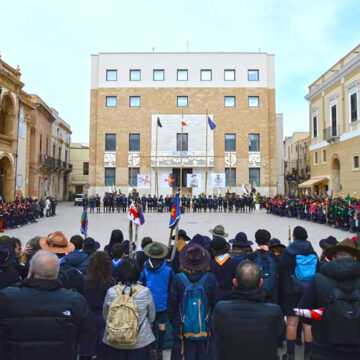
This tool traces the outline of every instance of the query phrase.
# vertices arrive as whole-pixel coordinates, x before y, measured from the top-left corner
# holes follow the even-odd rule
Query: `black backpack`
[[[328,296],[325,305],[325,309],[321,323],[325,336],[333,345],[360,346],[360,288],[355,288],[348,291],[336,285],[332,290]]]

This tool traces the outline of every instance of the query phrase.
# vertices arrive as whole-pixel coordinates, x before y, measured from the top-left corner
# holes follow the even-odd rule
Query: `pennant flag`
[[[182,121],[181,122],[182,127],[183,126],[187,126],[186,122]]]
[[[161,118],[157,117],[157,126],[161,128],[162,128],[162,123],[161,125],[160,119]]]
[[[318,321],[322,320],[324,309],[325,311],[325,308],[321,308],[310,310],[312,309],[305,309],[295,308],[293,309],[296,316],[300,316],[306,318],[307,318]]]
[[[139,203],[135,206],[132,202],[129,208],[128,217],[129,221],[133,222],[135,224],[140,225],[144,224],[145,221],[142,210],[142,208]]]
[[[211,120],[209,116],[208,117],[208,124],[211,130],[214,130],[216,128],[216,124]]]
[[[172,207],[170,213],[169,229],[170,228],[175,227],[178,222],[180,219],[181,213],[179,197],[179,192],[177,192],[173,201]]]
[[[87,237],[88,221],[88,216],[87,211],[83,211],[81,218],[81,222],[80,220],[81,225],[80,229],[81,233],[85,236],[85,238]]]

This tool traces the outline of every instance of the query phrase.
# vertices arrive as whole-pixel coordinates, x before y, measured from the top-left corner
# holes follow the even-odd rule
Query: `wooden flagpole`
[[[155,192],[157,198],[158,196],[159,191],[158,186],[158,129],[159,125],[158,123],[159,119],[159,115],[156,120],[156,154],[155,158],[156,162],[155,169]]]
[[[205,182],[205,196],[207,196],[207,191],[208,173],[208,123],[207,125],[208,119],[208,111],[206,108],[206,116],[205,120],[206,132],[206,165]]]
[[[180,148],[181,152],[181,156],[180,173],[180,191],[179,198],[181,199],[182,184],[182,180],[183,164],[183,111],[182,113],[181,130]]]

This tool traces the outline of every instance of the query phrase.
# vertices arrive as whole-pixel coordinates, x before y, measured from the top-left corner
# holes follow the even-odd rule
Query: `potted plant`
[[[256,210],[260,210],[260,194],[258,193],[256,193],[255,198],[255,208]]]

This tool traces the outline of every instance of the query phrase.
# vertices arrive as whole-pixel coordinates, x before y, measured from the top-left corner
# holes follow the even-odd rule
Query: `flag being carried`
[[[175,196],[170,213],[170,215],[169,228],[173,228],[176,226],[180,219],[181,215],[180,203],[179,196],[179,191],[178,191]]]
[[[138,202],[135,206],[133,202],[132,202],[129,208],[128,217],[129,221],[130,221],[137,225],[143,225],[145,222],[141,205]]]
[[[83,234],[85,238],[87,237],[88,223],[88,216],[87,211],[83,211],[81,218],[81,222],[80,220],[81,225],[80,230],[82,234]]]

